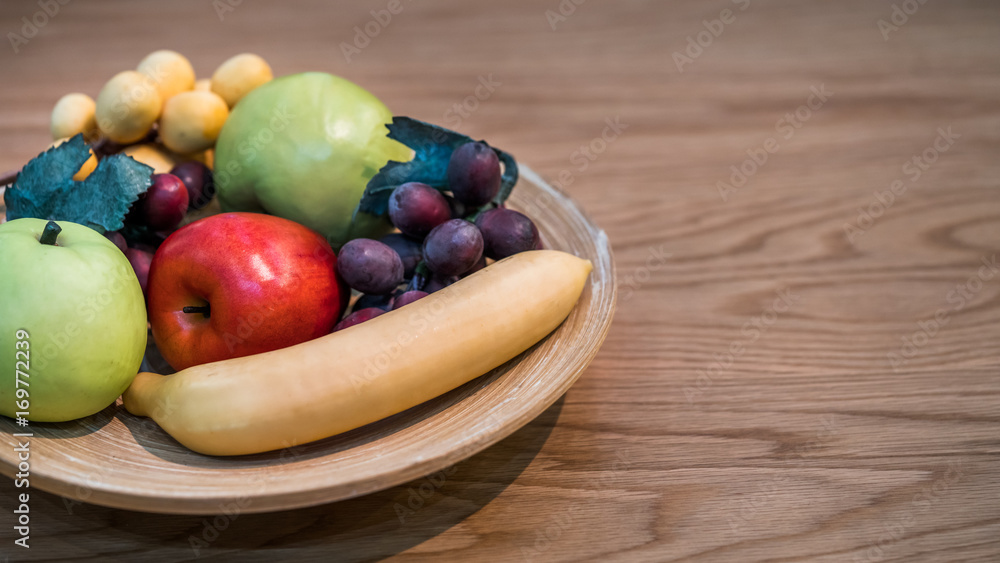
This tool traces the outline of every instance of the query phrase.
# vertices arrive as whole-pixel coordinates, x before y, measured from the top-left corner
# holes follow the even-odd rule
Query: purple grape
[[[471,222],[461,219],[452,219],[434,228],[429,234],[423,243],[423,256],[428,267],[439,276],[454,276],[459,275],[471,269],[482,256],[483,250],[483,238],[478,228]]]
[[[416,182],[408,182],[397,187],[391,194],[388,204],[388,211],[390,219],[395,226],[405,234],[418,238],[423,238],[435,227],[451,218],[451,211],[443,194],[429,185]]]
[[[459,278],[456,276],[444,277],[432,276],[426,283],[423,291],[429,294],[440,290],[457,282]]]
[[[389,246],[381,242],[370,239],[359,238],[350,241],[342,247],[336,263],[337,272],[350,287],[367,294],[382,295],[389,294],[403,281],[403,265],[399,255]]]
[[[482,142],[471,142],[460,146],[452,153],[447,170],[447,175],[449,187],[456,199],[470,207],[480,207],[494,198],[499,191],[501,180],[501,170],[498,157],[491,147]]]
[[[466,277],[486,267],[487,265],[485,253],[476,264],[470,269],[461,275],[462,278]]]
[[[402,260],[404,271],[404,279],[410,279],[414,274],[416,267],[422,259],[422,246],[421,242],[400,233],[392,233],[381,238],[380,241],[387,245],[397,252]]]
[[[332,332],[334,332],[345,329],[369,320],[387,312],[378,308],[372,307],[370,308],[361,309],[350,314],[335,325]]]
[[[155,231],[170,231],[177,227],[187,211],[189,198],[186,187],[178,177],[170,174],[153,174],[151,187],[133,204],[126,221],[134,223],[143,224]]]
[[[149,270],[154,254],[148,251],[135,248],[129,248],[125,250],[125,255],[133,269],[141,287],[143,294],[147,296],[147,286]]]
[[[351,312],[369,308],[378,308],[387,311],[392,309],[393,302],[393,298],[391,294],[381,295],[364,294],[358,298],[353,307]]]
[[[105,232],[104,236],[113,242],[124,254],[128,247],[127,242],[125,238],[121,233],[117,231],[111,232]]]
[[[189,207],[194,210],[201,209],[211,201],[216,193],[212,171],[205,165],[196,161],[186,161],[175,166],[170,172],[182,181],[187,189],[189,198]]]
[[[484,241],[484,253],[488,257],[497,261],[517,253],[535,249],[539,241],[539,233],[533,222],[526,216],[516,211],[508,209],[492,209],[479,215],[476,221],[476,225],[482,233]]]
[[[428,292],[417,290],[413,290],[402,293],[393,300],[392,310],[398,309],[428,295]]]

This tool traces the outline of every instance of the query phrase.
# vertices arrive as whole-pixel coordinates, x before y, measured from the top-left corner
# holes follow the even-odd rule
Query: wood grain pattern
[[[614,324],[597,358],[564,398],[519,432],[439,475],[353,500],[289,512],[208,519],[115,511],[32,492],[33,550],[10,551],[10,527],[0,525],[0,548],[13,559],[273,560],[696,561],[994,561],[1000,558],[1000,277],[976,282],[982,262],[1000,250],[1000,57],[1000,5],[986,1],[925,2],[884,38],[878,20],[890,22],[902,0],[584,2],[553,30],[545,14],[560,2],[515,0],[489,6],[454,0],[410,3],[348,64],[340,49],[388,3],[386,1],[243,3],[220,19],[207,3],[70,3],[17,54],[0,49],[5,85],[0,91],[0,170],[15,168],[47,144],[47,115],[58,96],[69,91],[96,93],[105,80],[155,48],[172,47],[189,54],[202,77],[235,51],[258,51],[281,74],[318,68],[350,77],[378,94],[395,112],[449,125],[505,148],[568,192],[610,236],[618,270],[621,296]],[[672,57],[728,7],[736,18],[680,72]],[[779,149],[724,201],[717,186],[772,136]],[[852,243],[843,229],[898,179],[907,187]],[[915,179],[903,167],[949,127],[961,136]],[[811,86],[833,92],[786,140],[780,120],[809,101]],[[0,30],[15,30],[39,8],[29,2],[0,2]],[[616,117],[627,127],[611,142],[595,140]],[[903,354],[905,339],[921,341],[895,370],[888,354]],[[790,290],[788,311],[775,308],[776,290]],[[602,150],[592,161],[579,150],[590,143]],[[196,552],[190,538],[214,538]],[[930,320],[946,309],[936,332]]]

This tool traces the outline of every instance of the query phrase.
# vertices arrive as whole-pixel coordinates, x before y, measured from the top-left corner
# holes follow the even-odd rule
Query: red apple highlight
[[[200,364],[275,350],[307,341],[329,333],[343,311],[344,298],[349,292],[335,274],[336,256],[327,241],[318,233],[287,219],[255,213],[226,213],[196,221],[172,233],[157,250],[150,268],[148,283],[148,310],[154,339],[164,358],[177,370]]]

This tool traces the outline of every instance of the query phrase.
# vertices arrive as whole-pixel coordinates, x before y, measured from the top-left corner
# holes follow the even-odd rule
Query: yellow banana
[[[418,301],[348,329],[282,350],[191,367],[169,376],[141,372],[122,396],[126,408],[134,415],[151,417],[168,433],[191,450],[210,455],[239,455],[269,451],[325,438],[396,414],[470,381],[516,356],[550,333],[567,317],[581,294],[592,267],[591,262],[560,251],[544,250],[515,254]]]

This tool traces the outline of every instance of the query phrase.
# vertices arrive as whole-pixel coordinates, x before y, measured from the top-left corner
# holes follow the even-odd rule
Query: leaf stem
[[[430,271],[425,261],[421,260],[415,268],[414,274],[404,291],[418,290],[422,291],[430,274]]]
[[[466,220],[470,222],[475,223],[480,216],[487,211],[498,208],[500,204],[496,203],[495,201],[491,201],[474,211],[472,215],[467,215]]]

